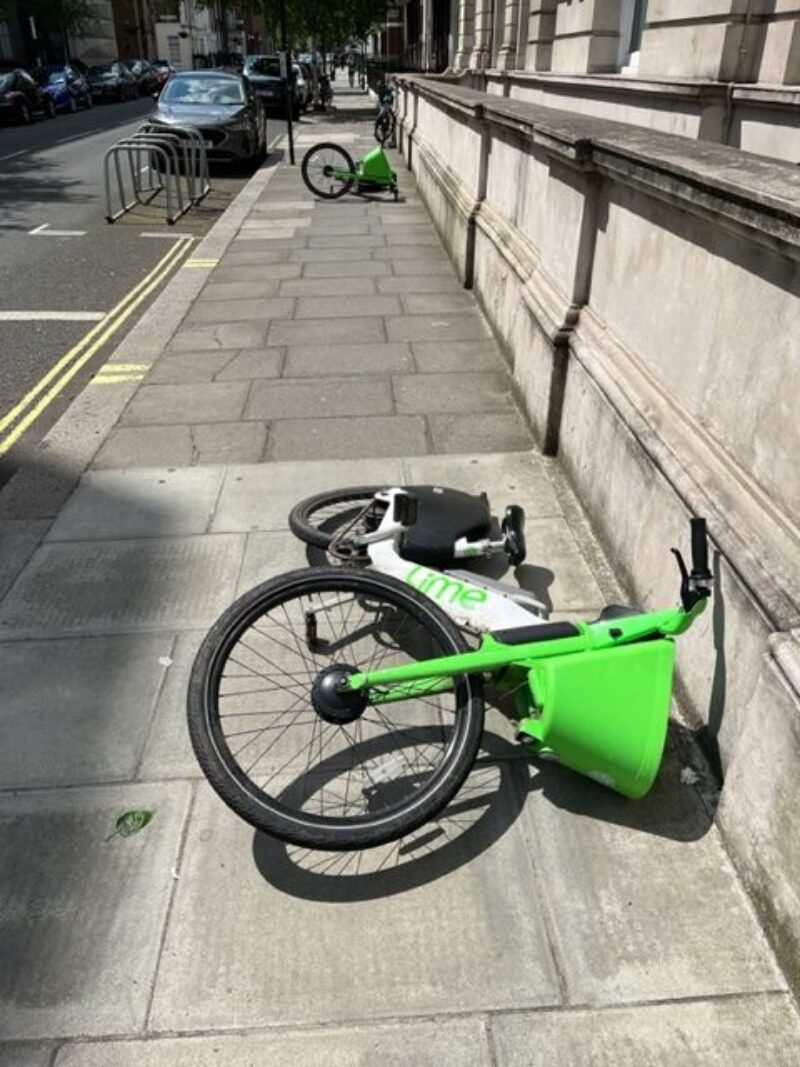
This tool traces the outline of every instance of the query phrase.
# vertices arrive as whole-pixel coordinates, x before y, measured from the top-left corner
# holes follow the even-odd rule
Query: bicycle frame
[[[478,650],[395,667],[349,675],[345,683],[350,690],[368,692],[370,704],[382,705],[451,690],[454,677],[489,674],[499,692],[515,697],[518,736],[543,757],[553,759],[631,799],[642,797],[651,787],[660,767],[668,724],[674,660],[674,637],[686,631],[705,608],[705,595],[689,608],[682,607],[589,623],[551,624],[552,638],[542,632],[543,639],[515,644],[504,643],[501,635],[485,634]]]

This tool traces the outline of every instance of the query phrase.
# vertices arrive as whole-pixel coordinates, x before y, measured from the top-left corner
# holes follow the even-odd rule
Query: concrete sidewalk
[[[257,835],[226,809],[199,774],[184,728],[185,687],[193,654],[207,627],[239,592],[306,559],[285,525],[290,505],[311,492],[350,483],[434,481],[488,493],[496,511],[515,500],[529,512],[529,561],[516,577],[551,599],[554,618],[589,614],[622,595],[556,465],[535,453],[502,357],[470,295],[461,289],[405,170],[400,173],[402,203],[376,198],[317,204],[284,160],[261,184],[231,241],[186,269],[196,288],[145,378],[129,390],[88,471],[56,517],[0,522],[5,544],[43,542],[14,574],[0,607],[0,960],[0,1067],[188,1067],[192,1065],[494,1065],[796,1065],[800,1056],[800,1026],[794,1005],[713,826],[714,797],[684,731],[676,723],[658,785],[644,801],[632,804],[563,769],[531,762],[514,744],[507,720],[490,709],[481,759],[456,802],[435,822],[397,845],[354,855],[308,854]],[[356,155],[371,144],[369,124],[352,121],[300,124],[298,153],[316,139],[335,139]],[[132,838],[111,836],[118,814],[141,807],[155,811],[151,824]]]

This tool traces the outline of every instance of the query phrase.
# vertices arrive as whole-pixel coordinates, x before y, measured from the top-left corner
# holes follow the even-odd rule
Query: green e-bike
[[[224,802],[255,827],[286,841],[313,848],[339,850],[367,848],[403,836],[435,816],[455,796],[476,758],[483,727],[483,684],[488,681],[513,709],[518,741],[632,799],[645,795],[657,775],[664,748],[672,689],[675,637],[685,632],[704,609],[711,590],[705,519],[691,519],[692,571],[674,549],[681,573],[680,605],[651,613],[612,605],[590,622],[546,622],[531,616],[531,623],[472,636],[433,598],[410,582],[359,566],[329,566],[295,571],[268,581],[245,594],[222,615],[204,640],[194,663],[188,694],[188,722],[193,745],[203,771]],[[393,521],[407,531],[415,518],[402,492],[392,500]]]

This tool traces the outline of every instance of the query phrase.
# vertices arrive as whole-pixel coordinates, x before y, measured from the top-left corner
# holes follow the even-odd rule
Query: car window
[[[280,77],[280,63],[278,57],[262,56],[253,56],[246,59],[244,69],[245,73],[264,76]]]
[[[0,92],[7,92],[14,88],[15,81],[13,73],[8,73],[6,74],[0,74]]]
[[[170,80],[163,91],[160,100],[170,104],[205,105],[215,104],[232,105],[244,103],[245,99],[243,88],[239,80],[196,76],[177,76]]]
[[[18,80],[23,87],[30,87],[36,85],[35,81],[27,73],[23,71],[19,71],[17,74]]]

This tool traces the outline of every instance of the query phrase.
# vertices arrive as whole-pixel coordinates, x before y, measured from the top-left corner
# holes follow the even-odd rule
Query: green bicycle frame
[[[515,694],[521,716],[516,729],[540,754],[552,758],[631,798],[641,797],[651,787],[659,767],[665,741],[672,687],[674,637],[686,631],[706,608],[705,596],[688,609],[682,607],[589,623],[576,622],[574,635],[512,645],[485,634],[478,650],[365,673],[353,673],[348,680],[349,689],[369,691],[372,704],[385,704],[448,690],[455,676],[492,673],[499,686]]]
[[[391,166],[387,157],[381,146],[377,146],[364,156],[356,165],[355,181],[393,186],[396,182],[397,177]],[[354,174],[350,171],[340,168],[331,168],[331,176],[343,182],[351,180]]]

